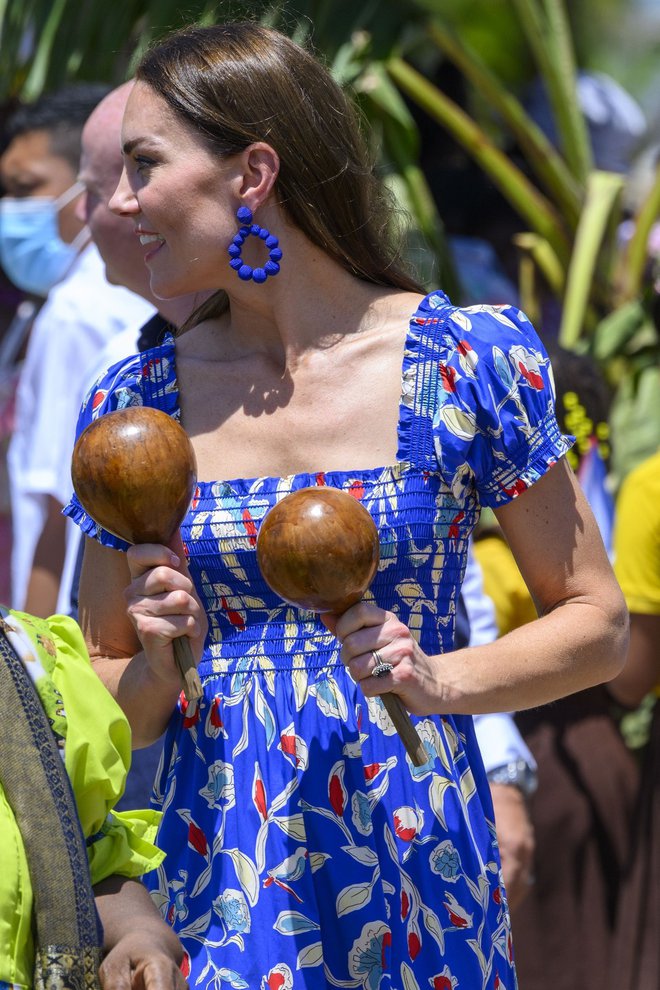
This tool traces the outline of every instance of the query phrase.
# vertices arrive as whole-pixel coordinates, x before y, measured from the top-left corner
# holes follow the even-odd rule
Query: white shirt
[[[99,371],[100,358],[109,341],[128,328],[134,328],[134,340],[140,327],[154,313],[153,306],[127,289],[107,283],[103,262],[95,246],[90,244],[81,253],[65,278],[52,289],[34,323],[20,376],[16,399],[15,427],[8,453],[13,534],[12,557],[12,607],[23,608],[35,549],[45,521],[48,495],[64,505],[72,491],[70,467],[79,410],[83,398]],[[57,607],[59,611],[68,611],[70,572],[75,562],[78,534],[77,527],[67,519],[66,530],[67,554]],[[126,355],[136,349],[127,343]]]

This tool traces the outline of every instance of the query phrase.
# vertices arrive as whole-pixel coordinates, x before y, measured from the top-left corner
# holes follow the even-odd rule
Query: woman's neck
[[[355,277],[305,238],[289,239],[280,274],[261,285],[240,283],[229,290],[229,309],[217,320],[200,329],[210,329],[229,360],[258,352],[287,368],[293,369],[308,352],[333,347],[356,335],[376,329],[387,320],[390,310],[395,309],[394,319],[401,319],[401,312],[409,316],[413,309],[412,294],[370,283]]]

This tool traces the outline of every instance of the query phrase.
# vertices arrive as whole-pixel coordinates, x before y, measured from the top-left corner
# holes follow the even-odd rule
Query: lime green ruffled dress
[[[153,811],[112,812],[112,808],[122,795],[131,757],[130,730],[126,718],[93,671],[78,625],[68,617],[56,616],[43,620],[0,607],[0,623],[16,653],[20,656],[33,681],[63,753],[66,770],[70,779],[87,845],[92,882],[96,884],[113,873],[135,878],[157,867],[165,856],[153,843],[161,814]],[[12,810],[0,783],[0,987],[30,988],[34,962],[32,930],[33,891],[23,842]],[[2,732],[11,732],[11,725],[3,725]]]

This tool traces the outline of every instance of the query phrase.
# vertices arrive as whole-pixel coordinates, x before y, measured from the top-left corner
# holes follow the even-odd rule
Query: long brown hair
[[[221,156],[237,154],[256,141],[268,142],[281,158],[276,190],[280,206],[307,237],[353,275],[375,284],[417,292],[425,291],[400,262],[392,233],[394,210],[381,183],[376,178],[355,108],[319,61],[285,35],[255,23],[246,22],[204,27],[190,27],[176,32],[144,54],[135,77],[149,85]],[[217,306],[221,293],[203,307],[205,317]]]

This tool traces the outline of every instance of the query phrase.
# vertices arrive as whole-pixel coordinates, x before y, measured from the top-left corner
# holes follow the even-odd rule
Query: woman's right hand
[[[180,687],[180,676],[174,659],[173,640],[179,637],[188,636],[194,658],[199,661],[208,627],[205,611],[195,591],[181,541],[177,534],[172,547],[154,544],[135,545],[128,550],[127,559],[132,580],[124,593],[128,614],[142,645],[146,661],[153,675],[160,680]]]

